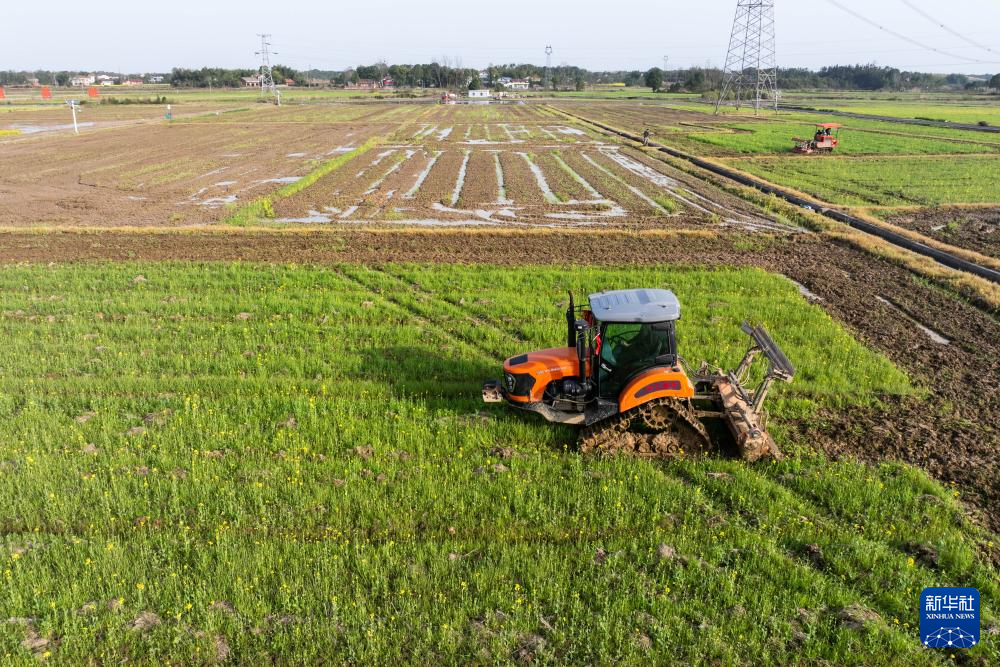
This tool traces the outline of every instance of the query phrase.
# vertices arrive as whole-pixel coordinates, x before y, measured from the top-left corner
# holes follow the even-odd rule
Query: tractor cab
[[[806,140],[798,138],[792,138],[795,143],[794,151],[798,153],[808,154],[819,151],[832,152],[839,146],[839,133],[842,125],[834,123],[821,123],[816,125],[816,131],[812,140]]]
[[[597,395],[603,399],[617,399],[629,380],[642,371],[655,366],[673,366],[677,363],[676,322],[680,317],[680,303],[672,291],[659,289],[639,289],[599,293],[590,296],[592,325],[596,371],[593,375],[597,385]]]

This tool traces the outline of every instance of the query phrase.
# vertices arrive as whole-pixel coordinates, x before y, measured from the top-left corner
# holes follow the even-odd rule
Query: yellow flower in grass
[[[145,584],[142,582],[140,582],[136,584],[136,588],[141,591],[145,589]]]

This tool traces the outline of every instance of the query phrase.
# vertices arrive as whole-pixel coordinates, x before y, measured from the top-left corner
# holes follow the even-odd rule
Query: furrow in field
[[[517,207],[537,205],[544,201],[544,196],[535,177],[522,154],[509,151],[502,151],[498,153],[503,175],[506,198],[512,200]]]
[[[495,172],[498,189],[498,194],[497,203],[503,205],[507,205],[512,203],[512,200],[508,199],[507,194],[505,180],[505,176],[498,152],[492,152]]]
[[[456,179],[450,202],[451,206],[455,206],[461,195],[465,183],[467,170],[469,161],[470,161],[471,151],[465,150]]]
[[[536,162],[536,157],[528,153],[521,152],[517,153],[526,163],[535,179],[537,185],[547,203],[552,204],[558,204],[559,200],[551,188],[541,168]]]
[[[413,194],[413,198],[420,203],[426,205],[436,203],[450,204],[452,195],[454,194],[457,176],[465,159],[464,151],[450,149],[444,151],[438,156],[418,190]]]
[[[565,202],[578,202],[589,201],[602,198],[600,194],[565,163],[557,153],[546,152],[540,154],[535,157],[536,164],[543,173],[548,185],[558,201]]]
[[[499,198],[499,190],[495,165],[495,154],[491,151],[477,150],[472,152],[467,167],[464,186],[457,203],[460,208],[473,209],[487,205],[495,204]]]
[[[419,190],[430,173],[438,159],[442,155],[443,151],[433,151],[423,168],[416,177],[411,187],[404,193],[403,197],[407,199],[412,199]]]
[[[629,184],[600,164],[587,152],[568,152],[563,155],[563,159],[572,169],[583,177],[604,195],[628,210],[630,214],[643,216],[666,215],[670,212],[637,188]]]

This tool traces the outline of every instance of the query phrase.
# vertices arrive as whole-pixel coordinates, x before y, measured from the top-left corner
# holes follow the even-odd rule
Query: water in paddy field
[[[57,125],[31,125],[15,123],[9,126],[7,129],[19,130],[23,134],[30,134],[63,130],[70,130],[74,128],[73,124]],[[77,127],[86,127],[93,126],[95,122],[80,122]]]

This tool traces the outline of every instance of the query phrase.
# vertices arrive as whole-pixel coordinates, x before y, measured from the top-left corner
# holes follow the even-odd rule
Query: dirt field
[[[369,154],[364,154],[306,190],[276,205],[278,223],[382,223],[441,226],[472,225],[547,227],[651,227],[732,226],[761,230],[794,231],[712,188],[638,152],[591,138],[575,127],[553,125],[524,126],[503,124],[445,126],[422,124],[406,143],[385,145]],[[539,133],[569,137],[542,142],[536,137]],[[463,138],[452,139],[457,128]]]
[[[256,122],[194,122],[132,126],[71,136],[38,136],[5,145],[0,172],[0,224],[21,227],[46,225],[129,226],[172,226],[213,223],[228,214],[228,207],[277,188],[308,173],[320,163],[354,147],[387,127],[374,124],[295,124],[260,127]]]
[[[992,207],[977,208],[967,207],[940,207],[911,212],[898,213],[887,216],[886,220],[898,226],[915,230],[927,236],[949,244],[969,249],[991,257],[1000,258],[1000,208]]]

